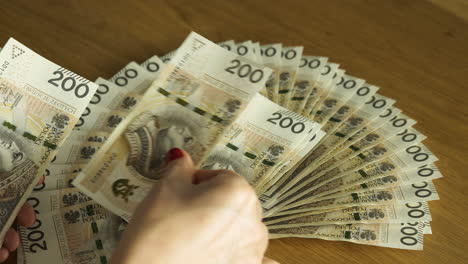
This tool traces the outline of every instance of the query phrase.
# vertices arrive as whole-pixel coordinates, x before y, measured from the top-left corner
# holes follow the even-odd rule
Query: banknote
[[[121,89],[111,82],[103,78],[97,78],[95,82],[99,87],[90,103],[85,109],[74,128],[75,131],[82,131],[99,130],[100,126],[106,121],[107,117],[112,109],[116,109],[125,96],[128,92],[127,90]]]
[[[97,142],[103,142],[107,140],[109,135],[110,134],[104,131],[88,131],[74,130],[69,136],[66,140],[84,141]],[[64,144],[62,146],[66,144],[64,142]]]
[[[151,72],[147,70],[147,68],[142,66],[135,62],[131,62],[109,79],[109,81],[113,82],[116,86],[121,88],[121,90],[125,90],[130,93],[135,93],[140,94],[144,93],[151,84],[159,75],[160,69],[155,72]],[[162,61],[157,65],[162,65]]]
[[[339,64],[333,63],[327,63],[324,70],[324,73],[321,74],[320,80],[323,80],[319,84],[320,90],[319,88],[320,94],[313,104],[309,105],[309,101],[314,98],[309,97],[304,110],[303,109],[303,114],[307,116],[314,116],[318,113],[322,113],[321,108],[324,105],[325,101],[331,93],[337,87],[338,83],[342,81],[346,71],[339,68]],[[327,112],[326,114],[331,114]]]
[[[269,176],[270,172],[274,170],[290,157],[293,156],[292,152],[298,152],[302,147],[301,142],[312,133],[318,133],[320,126],[311,120],[288,110],[270,101],[258,93],[252,100],[245,110],[234,123],[204,161],[201,168],[206,169],[229,169],[235,171],[246,178],[253,185],[258,185],[258,182],[265,181]]]
[[[160,57],[152,56],[142,63],[131,62],[110,78],[98,78],[85,103],[79,105],[80,112],[70,116],[74,122],[64,126],[65,136],[52,145],[48,144],[47,131],[40,135],[48,121],[36,110],[32,118],[26,115],[30,104],[20,104],[22,96],[9,91],[2,84],[4,104],[0,106],[1,136],[7,138],[25,137],[31,141],[36,132],[39,144],[1,143],[8,149],[31,148],[27,165],[15,167],[24,175],[30,170],[29,185],[42,174],[46,180],[33,188],[29,201],[39,215],[33,227],[20,229],[22,243],[18,255],[18,263],[52,262],[65,263],[106,263],[126,225],[121,218],[129,221],[136,206],[159,181],[165,170],[165,153],[175,146],[190,153],[198,168],[232,170],[245,177],[254,188],[262,203],[264,220],[272,238],[301,237],[344,241],[395,248],[422,249],[422,235],[432,233],[428,201],[437,200],[439,195],[432,181],[443,176],[434,163],[437,159],[421,142],[426,137],[412,127],[417,122],[392,105],[395,101],[378,93],[379,88],[347,73],[327,57],[304,55],[302,46],[285,46],[281,43],[265,44],[250,40],[239,42],[229,40],[215,44],[193,32],[180,47]],[[65,71],[62,79],[44,81],[66,90],[72,82]],[[26,56],[20,45],[11,52],[12,62]],[[43,94],[31,94],[41,100],[53,93],[43,88]],[[35,161],[46,152],[50,152],[44,164]],[[0,65],[0,81],[5,70],[11,61]],[[84,91],[76,75],[77,95]],[[9,179],[1,182],[8,186]]]
[[[296,73],[299,66],[302,55],[303,49],[302,45],[295,47],[283,47],[281,51],[281,68],[279,72],[278,95],[278,104],[287,107],[289,103],[290,95],[294,85],[296,77]]]
[[[288,106],[289,109],[301,114],[309,98],[312,105],[313,101],[319,96],[319,92],[317,86],[320,79],[321,73],[324,69],[329,58],[324,57],[314,56],[302,56],[298,69],[297,75],[294,84],[293,88],[291,92],[291,97]]]
[[[368,165],[373,164],[388,157],[394,156],[394,159],[403,161],[402,164],[405,168],[409,168],[409,166],[417,167],[414,162],[414,156],[410,153],[406,152],[406,149],[413,146],[426,150],[426,153],[431,153],[424,146],[415,145],[423,140],[426,136],[413,129],[408,132],[403,134],[398,134],[381,143],[362,151],[356,151],[354,155],[345,160],[341,160],[329,168],[318,172],[313,171],[304,176],[292,187],[281,195],[286,200],[291,199],[291,195],[302,191],[306,192],[314,190],[333,180],[338,178],[352,171],[357,171]],[[429,162],[437,159],[432,153],[427,155],[428,158],[423,160]],[[430,156],[432,160],[428,160]]]
[[[304,112],[304,115],[309,116],[315,117],[319,118],[324,115],[328,116],[325,118],[321,118],[321,122],[326,122],[332,114],[337,112],[333,109],[336,105],[334,100],[330,101],[327,100],[329,96],[332,96],[334,91],[337,87],[339,83],[343,83],[344,77],[346,72],[344,69],[340,69],[337,64],[330,63],[334,66],[337,66],[337,68],[332,74],[331,72],[327,75],[331,75],[331,80],[330,78],[329,84],[324,90],[311,109],[310,112]],[[307,106],[308,109],[311,106]],[[327,110],[324,113],[323,110]]]
[[[274,187],[283,184],[284,176],[287,171],[291,170],[291,168],[313,149],[320,141],[325,135],[324,131],[320,130],[318,131],[310,131],[307,136],[300,145],[302,146],[297,151],[293,151],[284,164],[277,166],[277,169],[272,172],[272,176],[267,179],[263,181],[259,181],[255,187],[257,194],[259,194],[261,201],[265,202],[274,194],[267,191],[271,189],[274,190],[273,186]]]
[[[25,263],[40,263],[54,261],[58,263],[106,263],[120,238],[119,228],[123,221],[95,202],[88,199],[83,199],[81,194],[75,188],[59,190],[35,192],[27,199],[36,212],[37,218],[34,224],[28,228],[19,227],[23,257]]]
[[[287,215],[305,212],[313,210],[317,210],[330,209],[340,207],[348,207],[360,205],[373,205],[399,203],[402,204],[406,203],[430,201],[439,199],[437,191],[434,185],[431,181],[405,185],[382,189],[374,190],[359,193],[355,193],[334,198],[324,198],[323,200],[309,201],[306,200],[294,202],[282,207],[280,212],[275,212],[274,216],[283,215]],[[265,216],[270,216],[274,214],[269,213]]]
[[[91,133],[86,137],[81,140],[77,140],[75,139],[83,137],[79,134],[75,134],[72,136],[75,140],[71,139],[67,141],[59,151],[45,171],[44,174],[44,181],[38,186],[34,187],[34,191],[59,189],[73,187],[72,182],[76,176],[77,173],[81,172],[84,167],[91,159],[98,149],[100,148],[107,138],[107,135],[103,136],[101,132]]]
[[[16,263],[19,264],[25,264],[26,262],[25,263],[25,258],[24,253],[22,249],[22,246],[19,246],[16,251]],[[20,241],[21,243],[21,240]]]
[[[122,100],[126,93],[125,91],[119,89],[112,83],[102,78],[96,78],[95,83],[99,86],[95,94],[75,125],[72,134],[77,131],[87,131],[92,129],[96,124],[98,120],[102,120],[110,109],[117,107],[117,103]]]
[[[387,223],[417,222],[424,221],[431,221],[431,216],[427,202],[415,202],[417,203],[379,205],[358,206],[324,212],[318,212],[313,211],[297,214],[274,217],[264,219],[264,223],[271,229],[320,225],[341,224],[339,225],[360,223],[364,224]]]
[[[255,53],[256,59],[255,61],[258,63],[264,64],[263,59],[261,54],[261,50],[260,43],[258,42],[253,42],[252,44],[254,55]]]
[[[358,128],[357,131],[351,131],[343,135],[342,142],[337,144],[339,145],[335,148],[326,154],[335,153],[347,148],[348,147],[369,134],[374,132],[378,129],[386,125],[390,122],[393,122],[398,119],[399,121],[392,125],[401,129],[401,131],[406,128],[415,125],[416,121],[404,115],[400,109],[394,106],[391,99],[387,102],[392,106],[387,108],[378,115],[373,119],[363,126]],[[374,98],[386,98],[380,95],[379,97],[375,96]],[[334,134],[341,137],[336,133]]]
[[[345,114],[341,115],[334,114],[336,115],[330,119],[331,126],[327,124],[328,133],[327,136],[319,146],[310,154],[314,162],[308,165],[308,170],[311,171],[312,167],[316,167],[329,157],[331,152],[335,152],[335,148],[340,144],[344,142],[356,133],[368,125],[372,121],[390,114],[388,111],[395,101],[389,98],[374,93],[364,105],[359,105],[357,110],[352,111],[349,115]],[[337,112],[344,111],[350,111],[352,106],[353,103],[346,104]]]
[[[285,173],[277,186],[270,186],[269,192],[265,193],[263,199],[269,199],[273,195],[279,195],[281,190],[286,190],[285,186],[286,187],[290,187],[301,179],[298,177],[305,168],[309,169],[306,171],[310,171],[309,167],[312,162],[317,158],[316,155],[312,155],[314,149],[310,149],[308,153],[302,155],[300,160],[295,163],[289,171]],[[321,145],[317,143],[317,147],[318,149]]]
[[[323,153],[322,156],[329,155],[329,158],[323,158],[324,162],[315,162],[316,159],[320,159],[321,156],[315,155],[309,155],[307,160],[300,164],[292,174],[297,177],[290,183],[295,184],[307,173],[314,175],[334,167],[354,156],[360,152],[375,146],[380,143],[384,142],[388,139],[397,135],[405,135],[407,132],[407,128],[414,124],[414,120],[408,118],[402,114],[400,114],[393,116],[390,114],[383,114],[385,115],[380,115],[366,126],[358,131],[355,135],[348,137],[345,141],[326,153]],[[334,145],[334,143],[327,140],[317,148],[328,148],[327,144]],[[389,112],[398,113],[398,109],[391,108]],[[406,134],[405,140],[415,136],[411,134]],[[336,136],[340,137],[345,134],[339,134]],[[335,137],[329,140],[334,141]]]
[[[286,111],[280,111],[276,113],[284,115],[278,119],[278,114],[273,114],[274,118],[269,118],[267,122],[275,123],[276,119],[279,121],[277,125],[282,128],[284,127],[288,127],[289,119],[294,117],[295,120],[300,120],[301,123],[308,124],[305,130],[300,133],[306,133],[302,138],[297,140],[292,146],[291,151],[286,151],[283,159],[275,163],[268,177],[265,177],[259,180],[256,185],[257,190],[263,186],[270,184],[274,184],[282,174],[284,172],[290,169],[292,165],[303,157],[305,153],[314,147],[321,139],[325,133],[320,130],[321,126],[305,117],[299,115],[295,113]],[[292,123],[291,128],[292,133],[297,134],[302,130],[302,125],[296,123]],[[295,138],[290,135],[289,139]],[[312,126],[308,125],[313,124]],[[298,129],[300,125],[300,129]]]
[[[35,191],[47,191],[58,190],[68,188],[73,188],[74,186],[72,183],[75,178],[80,171],[81,168],[77,170],[77,169],[72,166],[67,166],[67,172],[65,172],[61,174],[52,174],[45,176],[43,183],[37,186],[32,190]]]
[[[80,141],[76,140],[67,140],[64,145],[63,151],[59,150],[57,155],[53,158],[53,164],[65,164],[70,165],[87,164],[95,155],[98,151],[103,145],[103,142]]]
[[[413,128],[409,128],[402,132],[390,137],[383,141],[368,148],[354,148],[353,153],[351,154],[341,152],[340,154],[347,154],[346,158],[339,160],[335,160],[335,164],[326,166],[322,166],[310,172],[311,177],[308,175],[303,178],[317,179],[316,183],[322,182],[325,180],[331,179],[335,175],[348,171],[350,164],[352,169],[358,168],[352,165],[351,165],[355,160],[358,167],[364,167],[368,164],[374,163],[376,161],[392,155],[397,155],[401,150],[420,142],[427,137]]]
[[[322,188],[319,192],[321,192],[335,188],[335,186],[328,183],[340,184],[332,180],[341,178],[346,175],[354,173],[359,175],[364,178],[368,176],[376,175],[383,176],[389,176],[395,173],[405,171],[424,165],[429,164],[437,160],[437,157],[430,152],[423,144],[419,143],[418,144],[412,145],[387,157],[361,167],[353,167],[358,163],[354,163],[349,166],[338,167],[323,176],[313,180],[301,182],[295,187],[281,195],[276,202],[281,204],[276,206],[275,210],[279,210],[284,205],[290,203],[294,200],[313,200],[314,196],[320,188]],[[354,169],[348,170],[350,168]],[[343,172],[347,170],[348,172]]]
[[[59,148],[71,132],[78,119],[97,89],[97,85],[76,74],[65,69],[47,60],[14,39],[10,38],[0,53],[1,68],[0,73],[0,100],[2,100],[0,115],[1,126],[0,131],[1,139],[0,192],[2,213],[0,215],[0,224],[1,228],[0,239],[2,241],[6,231],[13,221],[14,217],[39,178]]]
[[[240,43],[236,43],[236,42],[232,40],[229,40],[218,43],[219,46],[240,56],[242,56],[252,61],[254,61],[258,63],[264,64],[262,59],[260,43],[258,42],[253,42],[250,40],[245,41]]]
[[[265,87],[261,90],[263,95],[264,95],[272,101],[275,102],[277,101],[279,84],[279,77],[281,66],[281,56],[282,44],[276,43],[278,44],[261,45],[260,49],[262,60],[264,65],[272,69],[272,72],[267,81]]]
[[[236,43],[235,46],[234,52],[240,56],[244,57],[251,61],[258,62],[256,63],[261,63],[261,61],[258,61],[258,58],[254,50],[254,46],[251,40],[248,40],[240,43]]]
[[[424,224],[420,222],[413,223],[383,224],[362,224],[311,226],[287,228],[269,229],[270,234],[270,238],[293,237],[316,238],[339,241],[346,241],[361,244],[404,249],[419,250],[423,250],[423,238]]]
[[[326,140],[308,155],[283,177],[283,182],[274,188],[269,196],[275,198],[271,198],[267,206],[271,207],[278,197],[291,189],[298,183],[307,181],[312,182],[337,166],[341,163],[347,162],[350,158],[355,157],[364,150],[374,146],[392,136],[397,136],[396,139],[406,140],[411,135],[400,137],[400,133],[405,131],[408,125],[415,123],[412,120],[401,115],[397,120],[405,122],[394,122],[391,115],[381,115],[371,123],[375,123],[378,129],[369,129],[373,132],[369,133],[363,132],[366,136],[359,141],[353,139],[347,140],[356,143],[352,145],[346,144],[347,148],[343,147],[341,152],[336,153],[333,157],[323,164],[318,164],[314,163],[316,159],[319,159],[320,155],[315,155],[315,150],[326,147],[328,141]],[[423,138],[419,137],[412,138],[412,143],[416,139]],[[332,171],[327,175],[333,175]],[[394,110],[391,112],[398,112]]]
[[[71,182],[67,182],[64,175],[69,175],[78,172],[77,167],[68,165],[54,165],[50,164],[45,170],[43,174],[45,180],[40,184],[35,186],[33,190],[34,192],[46,190],[52,190],[70,187],[72,187]]]
[[[147,91],[138,106],[115,128],[110,137],[84,170],[79,174],[74,183],[79,189],[118,215],[128,220],[136,206],[155,183],[164,168],[164,156],[172,147],[178,147],[190,153],[198,167],[209,152],[221,138],[226,129],[239,115],[258,91],[262,88],[271,72],[268,68],[254,63],[224,49],[195,33],[191,33],[157,79]]]
[[[134,109],[141,99],[143,94],[153,81],[158,78],[159,74],[164,67],[164,63],[158,58],[154,56],[142,65],[132,62],[127,65],[107,81],[101,78],[97,80],[100,86],[102,91],[110,91],[104,94],[97,92],[100,100],[96,99],[100,104],[90,104],[82,116],[83,122],[80,123],[79,129],[86,130],[103,131],[111,133],[124,118]]]
[[[162,60],[162,62],[166,64],[169,63],[173,56],[176,54],[177,50],[178,49],[176,49],[172,51],[167,53],[159,58]],[[232,45],[235,46],[234,40],[233,42],[232,40]]]
[[[236,45],[234,41],[235,40],[229,40],[225,41],[218,43],[219,46],[223,48],[224,48],[229,51],[234,52],[235,47]]]
[[[328,133],[329,129],[327,128],[332,124],[334,119],[330,120],[335,114],[342,115],[348,114],[348,109],[345,105],[354,95],[358,95],[360,90],[364,90],[364,96],[369,96],[376,92],[377,87],[373,87],[372,91],[369,87],[369,90],[363,89],[365,81],[356,77],[350,75],[344,74],[336,83],[336,85],[331,88],[326,98],[315,113],[311,113],[313,120],[319,123],[324,125],[323,130]],[[363,99],[358,100],[357,104],[361,104],[365,102],[365,97],[363,102]],[[342,110],[341,112],[338,110]]]
[[[397,122],[398,127],[392,124],[391,120],[396,113],[391,107],[380,110],[372,104],[369,104],[364,106],[340,125],[333,133],[329,134],[327,138],[310,154],[310,159],[314,161],[307,166],[307,171],[313,171],[319,168],[318,171],[322,171],[333,165],[336,160],[345,159],[349,157],[355,152],[375,145],[389,137],[393,136],[389,131],[402,131],[409,126],[412,122],[407,122],[402,126]],[[373,98],[379,98],[383,104],[390,105],[395,101],[376,94]]]
[[[339,64],[327,62],[324,66],[314,86],[315,93],[311,93],[306,99],[306,102],[302,110],[302,114],[306,116],[310,116],[311,114],[316,112],[318,107],[322,104],[329,92],[336,83],[341,77],[344,72],[345,71],[339,70]]]
[[[379,89],[379,87],[364,83],[361,87],[357,88],[352,95],[326,122],[323,127],[323,130],[329,135],[334,134],[335,130],[342,124],[349,120],[355,124],[360,122],[363,118],[364,114],[358,117],[353,115],[360,109],[363,109],[367,102],[371,103],[371,102],[375,100],[375,96],[374,96]],[[351,119],[349,118],[354,117]]]
[[[424,226],[424,228],[423,233],[426,234],[432,234],[431,222],[422,221],[424,222],[422,222]]]
[[[308,162],[303,165],[308,167],[308,171],[311,171],[315,164],[319,163],[321,159],[328,150],[333,148],[337,140],[332,137],[334,139],[327,140],[328,137],[335,134],[335,129],[340,129],[339,135],[344,137],[346,135],[341,132],[347,132],[351,133],[359,129],[371,119],[373,119],[380,113],[382,108],[393,103],[391,100],[387,100],[379,99],[380,104],[375,103],[377,96],[373,96],[379,88],[365,83],[363,86],[356,89],[354,94],[325,122],[322,129],[326,134],[321,143],[312,152],[308,154],[306,158],[303,162]],[[354,89],[354,85],[357,83],[362,83],[362,81],[351,78],[348,80],[343,80],[343,86],[347,89]],[[314,117],[314,120],[320,119],[323,112],[319,111],[317,116]],[[346,83],[351,83],[351,84],[346,87]]]
[[[370,190],[380,189],[423,182],[423,181],[439,179],[442,175],[436,166],[432,163],[415,168],[409,168],[394,166],[390,163],[380,162],[377,164],[373,164],[368,168],[347,174],[344,176],[334,180],[318,188],[312,193],[315,200],[319,199],[324,196],[327,198],[333,198],[353,193],[364,192]]]
[[[153,78],[157,78],[160,76],[159,75],[164,68],[165,67],[165,63],[159,57],[155,55],[152,56],[143,62],[142,61],[141,66],[145,68],[147,72],[153,75]]]

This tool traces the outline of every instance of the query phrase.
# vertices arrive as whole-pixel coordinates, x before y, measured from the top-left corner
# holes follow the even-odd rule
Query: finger
[[[234,172],[227,170],[220,170],[217,175],[209,180],[199,184],[199,190],[203,193],[209,193],[212,195],[219,195],[219,197],[223,197],[222,202],[229,203],[238,205],[243,204],[242,208],[252,210],[251,213],[261,219],[262,213],[257,196],[252,187],[245,178]]]
[[[257,195],[256,204],[256,210],[257,214],[261,221],[262,221],[263,217],[264,210],[261,204],[261,201]]]
[[[264,257],[262,263],[263,264],[279,264],[279,263],[273,260],[266,257]]]
[[[9,256],[9,252],[5,247],[1,247],[0,252],[0,263],[4,262]]]
[[[204,182],[201,185],[208,189],[219,190],[225,192],[232,192],[238,194],[242,196],[256,196],[255,192],[246,179],[242,176],[232,171],[228,170],[218,170],[215,176]]]
[[[44,174],[39,180],[37,184],[36,185],[36,186],[40,185],[44,182],[45,178]]]
[[[210,174],[215,174],[213,175],[208,175],[206,178],[211,180],[207,181],[211,184],[216,185],[249,185],[249,184],[245,178],[235,172],[228,170],[215,170],[209,173]]]
[[[167,154],[167,162],[168,164],[165,170],[165,174],[167,174],[163,176],[164,181],[173,187],[178,188],[185,188],[191,185],[193,181],[193,176],[196,170],[193,163],[192,159],[188,153],[178,148],[175,148],[170,150]]]
[[[234,172],[233,172],[226,170],[197,170],[194,175],[194,184],[199,184],[210,181],[219,175],[223,175],[227,174],[226,178],[227,177],[239,177],[239,175],[242,179],[243,177]],[[263,218],[263,210],[260,203],[260,200],[256,199],[256,206],[255,204],[257,214],[260,219]],[[241,180],[242,182],[246,182],[245,180]],[[224,182],[226,180],[220,180]]]
[[[261,223],[261,230],[259,236],[260,234],[260,239],[258,244],[263,247],[261,252],[265,253],[268,247],[269,242],[268,235],[269,232],[267,227],[265,224]]]
[[[7,232],[5,236],[4,242],[4,246],[11,252],[17,249],[19,245],[19,236],[17,232],[12,228],[10,228]]]
[[[29,227],[35,223],[36,217],[33,207],[27,202],[22,206],[17,216],[17,223],[21,226],[25,227]]]
[[[200,183],[208,181],[213,178],[220,174],[222,172],[219,170],[197,170],[193,176],[193,183],[196,184],[200,184]]]

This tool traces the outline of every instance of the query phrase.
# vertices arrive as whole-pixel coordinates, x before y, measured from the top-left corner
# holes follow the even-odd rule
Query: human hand
[[[4,262],[9,257],[10,253],[14,251],[18,248],[20,241],[19,235],[17,231],[11,226],[5,235],[2,247],[0,249],[0,263]],[[35,213],[31,205],[27,201],[19,211],[15,221],[19,225],[25,227],[29,227],[34,224],[35,220],[36,220]],[[40,180],[37,185],[41,185],[44,180],[44,175]]]
[[[156,184],[136,210],[111,261],[112,264],[150,263],[155,264],[225,264],[275,264],[275,262],[263,257],[268,243],[267,230],[262,221],[262,211],[255,193],[246,180],[235,172],[224,170],[197,170],[188,154],[178,149],[173,149],[168,152],[168,160],[167,169],[160,182]]]

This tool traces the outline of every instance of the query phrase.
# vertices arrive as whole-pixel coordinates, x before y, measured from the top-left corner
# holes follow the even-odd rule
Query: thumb
[[[175,188],[184,188],[188,186],[192,185],[194,176],[196,169],[190,156],[188,153],[178,148],[173,148],[166,153],[166,158],[167,166],[163,177],[163,181]]]

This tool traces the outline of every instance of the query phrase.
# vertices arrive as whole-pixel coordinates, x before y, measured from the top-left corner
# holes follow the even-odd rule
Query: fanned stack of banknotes
[[[264,220],[272,238],[291,237],[315,238],[405,249],[422,250],[424,234],[431,234],[428,201],[439,199],[432,180],[442,177],[434,162],[438,159],[421,143],[425,136],[412,127],[416,122],[393,105],[395,101],[378,93],[379,88],[347,73],[325,57],[303,55],[303,46],[286,47],[281,44],[262,45],[251,41],[214,43],[192,32],[178,49],[161,57],[155,56],[140,64],[131,62],[110,79],[98,78],[94,83],[43,58],[14,39],[8,41],[0,54],[1,137],[0,216],[3,237],[22,204],[27,200],[35,208],[37,219],[33,226],[28,228],[19,227],[21,246],[18,253],[18,263],[107,263],[136,206],[163,175],[165,155],[170,148],[178,147],[190,153],[197,166],[206,169],[230,169],[245,177],[255,189],[264,209]],[[40,186],[34,186],[43,174],[46,180]]]

